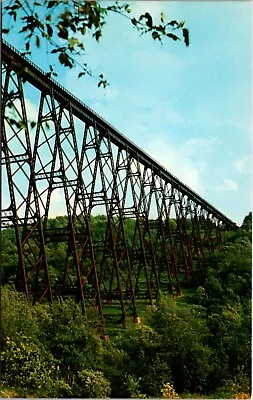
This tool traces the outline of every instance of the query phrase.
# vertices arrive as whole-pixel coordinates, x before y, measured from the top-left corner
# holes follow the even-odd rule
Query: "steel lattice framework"
[[[144,293],[151,305],[162,285],[171,294],[180,292],[179,277],[183,275],[188,284],[194,269],[201,271],[207,250],[212,251],[213,247],[220,243],[222,231],[237,226],[233,222],[179,180],[79,100],[4,41],[2,47],[2,124],[1,153],[2,175],[6,177],[7,192],[3,194],[10,202],[1,211],[2,228],[12,226],[15,230],[19,262],[17,276],[17,287],[29,297],[32,292],[35,301],[47,297],[51,303],[55,294],[67,295],[74,294],[85,310],[85,305],[90,303],[96,306],[103,321],[104,306],[115,301],[120,301],[123,323],[130,307],[134,318],[138,317],[136,299],[144,288],[140,276],[145,278]],[[47,242],[67,242],[67,253],[60,286],[50,285],[49,262],[47,252]],[[61,192],[69,224],[65,228],[57,229],[48,228],[48,220],[53,199],[57,192]],[[27,105],[23,88],[28,82],[39,91],[40,100],[37,112],[35,133],[31,133],[31,125],[27,117]],[[91,214],[102,206],[107,219],[103,240],[97,240],[91,228]],[[125,227],[127,219],[132,219],[134,226],[131,242],[127,236]],[[175,229],[171,229],[171,217],[177,220]],[[76,279],[70,283],[69,274],[74,272]]]

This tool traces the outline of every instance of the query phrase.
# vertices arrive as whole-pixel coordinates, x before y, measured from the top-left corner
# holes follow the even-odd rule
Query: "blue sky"
[[[111,84],[107,89],[97,88],[97,82],[89,77],[77,79],[77,71],[60,69],[59,82],[106,119],[180,179],[228,216],[239,224],[251,208],[250,192],[252,177],[250,173],[251,165],[251,149],[252,69],[252,7],[249,1],[234,2],[224,1],[217,2],[213,1],[198,2],[186,1],[177,2],[165,1],[129,1],[131,8],[138,15],[148,10],[159,23],[160,13],[164,11],[166,19],[186,20],[186,25],[190,31],[191,44],[188,48],[182,43],[165,39],[162,46],[147,35],[140,37],[128,21],[118,16],[110,16],[99,44],[92,40],[86,42],[87,55],[80,60],[89,64],[95,72],[103,73]],[[22,41],[13,35],[6,38],[17,48],[22,48]],[[42,58],[38,63],[38,52],[34,53],[34,62],[43,66]]]

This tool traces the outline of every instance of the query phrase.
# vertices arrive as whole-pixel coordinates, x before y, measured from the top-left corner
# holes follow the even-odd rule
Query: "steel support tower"
[[[73,295],[81,302],[83,310],[90,304],[96,307],[103,322],[104,316],[104,307],[114,302],[120,302],[122,314],[121,319],[124,324],[129,311],[134,318],[138,319],[137,298],[144,295],[151,305],[161,288],[173,295],[180,293],[180,276],[184,277],[185,282],[189,284],[194,271],[202,271],[205,255],[220,243],[222,231],[236,227],[235,223],[194,192],[97,114],[4,41],[2,47],[2,98],[1,163],[3,183],[1,218],[3,229],[10,227],[15,229],[18,257],[16,286],[35,301],[41,301],[46,297],[51,304],[55,295]],[[60,284],[51,284],[47,245],[51,242],[67,242],[66,258],[62,270]],[[68,224],[58,230],[47,227],[53,202],[59,193],[67,216]],[[106,219],[106,228],[103,234],[103,240],[97,240],[91,228],[91,215],[102,209]],[[28,116],[29,106],[25,95],[26,85],[33,87],[40,99],[32,122]],[[126,231],[126,222],[131,218],[133,227],[131,241]],[[175,219],[175,226],[170,222]]]

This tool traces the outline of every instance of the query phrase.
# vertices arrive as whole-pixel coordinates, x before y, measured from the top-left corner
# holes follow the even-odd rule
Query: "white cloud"
[[[147,146],[149,154],[162,165],[171,173],[192,189],[199,192],[203,192],[203,186],[201,180],[200,172],[194,163],[189,156],[186,151],[187,147],[186,145],[177,148],[170,145],[167,141],[154,139],[149,142]]]
[[[131,57],[134,62],[137,62],[139,67],[144,68],[149,70],[149,73],[155,75],[157,68],[171,68],[171,72],[172,78],[178,73],[178,68],[184,67],[187,64],[189,67],[190,62],[175,55],[167,52],[163,51],[163,48],[157,47],[151,50],[139,49],[131,54]],[[177,73],[172,73],[173,69]],[[168,75],[166,77],[168,80]],[[152,70],[153,67],[153,72]]]
[[[168,110],[167,109],[165,113],[164,114],[164,119],[168,121],[168,122],[181,123],[185,120],[184,119],[182,115],[176,111],[172,109]]]
[[[249,119],[245,115],[238,113],[231,113],[231,108],[233,111],[233,103],[228,101],[226,97],[229,97],[230,93],[224,93],[223,100],[220,100],[220,104],[213,104],[211,99],[209,102],[209,105],[207,106],[203,104],[198,105],[195,109],[193,109],[189,117],[191,121],[196,121],[201,124],[211,127],[214,129],[226,128],[231,127],[240,130],[248,135],[251,134],[251,128]],[[238,90],[239,93],[239,87]]]
[[[233,163],[235,169],[240,173],[241,173],[245,172],[250,171],[250,157],[248,156],[244,156],[239,159],[235,160]]]
[[[145,144],[145,150],[157,161],[162,165],[171,173],[193,190],[205,198],[207,197],[207,193],[210,188],[210,182],[206,179],[208,172],[208,165],[207,156],[214,148],[214,146],[220,141],[215,137],[206,138],[202,137],[199,138],[195,137],[189,139],[180,145],[171,144],[170,139],[161,139],[158,134],[159,139],[152,139]]]
[[[222,184],[218,185],[217,188],[218,190],[227,191],[238,191],[238,186],[236,182],[231,179],[224,178]]]
[[[67,214],[66,207],[66,203],[65,201],[63,189],[59,188],[57,188],[52,191],[50,200],[49,215],[50,218],[53,218],[59,215],[65,215]],[[44,185],[40,187],[39,186],[38,190],[40,194],[40,202],[41,200],[40,208],[41,214],[43,217],[44,213],[44,207],[46,203],[47,199],[48,191],[48,185]],[[42,206],[43,203],[43,208]]]
[[[64,202],[64,194],[62,190],[60,191],[61,190],[54,189],[51,195],[51,201],[55,203]]]
[[[159,20],[161,15],[161,11],[163,11],[165,3],[161,4],[161,2],[157,1],[136,1],[130,3],[130,7],[134,12],[137,16],[145,13],[148,12],[152,15],[153,18],[159,18]]]
[[[191,155],[196,156],[196,155],[200,156],[200,157],[209,153],[213,150],[214,145],[218,143],[219,139],[216,137],[202,138],[204,137],[193,137],[186,141],[184,145],[184,151]]]
[[[32,102],[32,101],[27,98],[25,98],[25,102],[26,108],[27,118],[29,122],[33,121],[36,122],[38,117],[38,110]]]

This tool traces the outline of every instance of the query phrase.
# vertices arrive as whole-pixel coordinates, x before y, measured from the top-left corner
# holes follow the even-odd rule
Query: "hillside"
[[[89,397],[144,398],[148,397],[181,398],[246,398],[250,396],[251,358],[251,274],[252,238],[251,215],[245,217],[241,228],[236,231],[228,233],[224,246],[206,259],[202,282],[196,279],[189,288],[182,283],[181,296],[172,298],[161,291],[155,305],[146,305],[144,301],[139,300],[140,324],[134,324],[130,318],[124,330],[120,324],[108,323],[109,340],[102,340],[100,334],[100,323],[97,317],[97,312],[91,306],[86,308],[86,316],[82,315],[80,306],[71,298],[64,301],[60,299],[55,301],[52,308],[46,303],[32,305],[27,303],[22,293],[16,291],[14,284],[17,261],[16,247],[14,243],[14,232],[10,229],[2,232],[2,252],[1,256],[2,276],[2,362],[1,397]],[[57,281],[57,271],[61,269],[61,260],[65,257],[66,248],[64,243],[58,243],[48,247],[51,252],[51,273]],[[58,216],[51,224],[60,224]],[[112,313],[117,316],[117,306]]]

